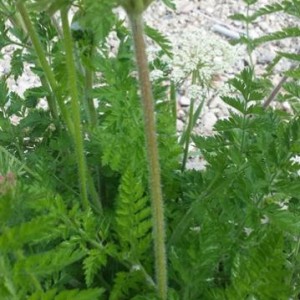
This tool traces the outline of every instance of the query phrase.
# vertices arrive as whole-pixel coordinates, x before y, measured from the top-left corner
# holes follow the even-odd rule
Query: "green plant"
[[[300,125],[299,114],[299,71],[297,65],[285,73],[287,80],[272,93],[269,77],[279,59],[286,58],[299,61],[299,54],[280,52],[263,77],[257,77],[254,66],[246,68],[228,82],[231,88],[222,98],[231,111],[229,118],[216,122],[213,137],[194,136],[192,129],[206,100],[205,94],[194,114],[192,104],[188,129],[179,142],[176,131],[175,94],[180,85],[175,82],[171,72],[176,62],[176,48],[156,29],[141,24],[143,11],[153,1],[97,1],[91,0],[69,1],[20,1],[0,0],[0,48],[14,44],[10,72],[2,76],[0,85],[0,299],[73,299],[152,299],[184,300],[199,299],[296,299],[300,296],[299,231],[300,198],[299,166]],[[299,17],[299,3],[295,0],[264,6],[250,16],[250,7],[257,1],[245,1],[249,11],[246,16],[238,15],[233,18],[246,22],[248,27],[261,16],[279,11]],[[39,85],[28,89],[20,96],[8,88],[8,79],[20,77],[28,65],[39,80]],[[289,28],[252,41],[248,35],[239,41],[247,44],[249,54],[263,42],[299,36],[298,28]],[[183,78],[192,80],[194,92],[202,88],[209,91],[213,73],[206,73],[204,65],[198,65]],[[185,169],[190,138],[208,163],[203,171]],[[160,48],[153,59],[147,62],[143,37],[144,32]],[[289,101],[293,109],[293,115],[265,105],[270,96],[272,101]],[[118,3],[126,9],[130,19],[132,32],[112,12]],[[112,54],[106,41],[112,31],[119,42]],[[173,7],[173,2],[165,0],[166,5]],[[40,105],[44,100],[48,107]]]

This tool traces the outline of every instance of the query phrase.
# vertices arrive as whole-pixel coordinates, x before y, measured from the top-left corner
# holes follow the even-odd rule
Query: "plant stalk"
[[[158,145],[156,135],[154,104],[149,74],[148,64],[146,52],[146,48],[143,33],[143,27],[142,12],[136,13],[132,13],[128,12],[134,41],[135,53],[138,71],[141,93],[143,112],[148,164],[150,193],[152,206],[153,229],[156,279],[159,297],[163,300],[167,299],[167,264],[165,240],[164,211],[161,184],[160,167],[159,160]]]
[[[188,124],[186,130],[186,134],[185,139],[186,137],[184,148],[184,153],[182,162],[181,171],[184,172],[185,170],[188,157],[191,135],[193,128],[193,122],[194,108],[194,104],[195,100],[193,99],[191,99],[191,101],[189,113]]]
[[[186,167],[187,159],[188,161],[189,148],[192,132],[198,118],[201,113],[204,103],[204,99],[201,101],[196,110],[195,109],[195,99],[193,98],[192,97],[189,111],[188,122],[187,126],[181,137],[180,142],[181,145],[184,145],[184,151],[181,169],[182,172],[184,172]],[[192,85],[197,84],[197,73],[193,71],[192,76]]]
[[[69,91],[71,99],[71,107],[74,125],[74,137],[75,149],[77,160],[79,176],[79,183],[81,192],[81,196],[83,209],[88,209],[89,205],[88,196],[88,180],[86,160],[84,152],[83,135],[81,125],[80,109],[79,100],[79,94],[77,84],[77,78],[75,64],[73,56],[73,43],[69,25],[68,16],[68,8],[64,8],[60,10],[61,16],[62,26],[64,38],[64,44],[66,55],[66,66],[68,75]]]
[[[24,23],[24,25],[29,35],[33,45],[36,51],[37,56],[47,78],[52,89],[56,89],[56,81],[53,73],[48,63],[44,54],[44,52],[38,36],[35,30],[31,21],[28,13],[23,1],[17,1],[16,6],[21,16]],[[49,108],[51,112],[53,118],[56,119],[58,118],[58,114],[56,105],[54,101],[50,98],[48,100],[47,98]]]
[[[87,103],[88,110],[87,115],[88,113],[88,118],[89,122],[92,126],[93,127],[97,125],[97,113],[94,105],[92,95],[91,97],[93,85],[93,72],[87,67],[85,67],[85,96],[86,94],[85,100]],[[91,57],[93,57],[94,48],[91,51]]]
[[[26,30],[29,36],[36,53],[39,62],[43,70],[52,92],[56,97],[57,101],[63,117],[70,132],[73,133],[73,125],[67,111],[62,98],[59,94],[58,89],[58,85],[55,78],[54,74],[46,58],[43,48],[41,44],[37,33],[30,19],[29,14],[25,6],[23,1],[19,0],[16,4],[17,9],[21,16]],[[58,114],[56,104],[53,97],[47,97],[48,104],[51,114],[54,119],[58,119]]]

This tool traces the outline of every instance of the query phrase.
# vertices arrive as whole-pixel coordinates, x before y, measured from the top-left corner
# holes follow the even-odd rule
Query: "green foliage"
[[[109,299],[109,300],[126,299],[131,298],[130,294],[131,295],[135,295],[138,293],[142,295],[144,295],[146,292],[141,285],[144,284],[142,280],[143,276],[142,272],[137,270],[133,270],[128,273],[124,272],[119,272],[116,277],[114,287],[111,292]],[[153,295],[152,293],[152,297],[156,297]],[[154,299],[156,298],[151,298]]]
[[[95,276],[100,270],[103,265],[106,265],[107,261],[106,253],[101,249],[91,249],[88,253],[88,255],[83,262],[84,268],[86,285],[89,287],[91,286],[94,280]]]
[[[45,293],[41,292],[37,292],[30,296],[28,299],[33,300],[64,300],[62,299],[71,300],[83,300],[102,299],[101,295],[104,291],[100,289],[96,289],[82,290],[80,291],[76,289],[67,291],[64,291],[58,294],[56,294],[56,290],[54,289],[49,291]]]
[[[135,66],[132,37],[123,20],[118,20],[113,11],[117,1],[63,1],[24,1],[50,71],[46,72],[22,18],[13,1],[0,0],[0,50],[9,45],[17,45],[12,55],[10,73],[0,78],[0,299],[9,300],[114,299],[158,299],[154,265],[152,212],[149,196],[147,164],[142,110]],[[299,232],[300,226],[300,189],[299,164],[300,142],[299,69],[297,65],[285,73],[288,79],[273,101],[289,101],[293,110],[292,114],[262,106],[272,87],[269,78],[279,60],[286,59],[299,63],[299,53],[279,52],[262,77],[256,76],[254,66],[245,69],[228,82],[232,92],[222,97],[230,110],[229,118],[216,122],[213,136],[207,137],[193,135],[192,139],[207,164],[205,170],[180,170],[180,163],[183,152],[175,127],[174,103],[169,102],[169,88],[168,67],[161,57],[165,54],[172,58],[172,49],[167,38],[156,29],[145,25],[145,32],[160,48],[158,56],[149,67],[163,71],[164,78],[152,81],[165,210],[167,241],[169,300],[214,299],[298,299],[300,294]],[[80,125],[84,138],[83,152],[87,166],[87,184],[90,203],[86,209],[81,209],[76,159],[72,127],[75,121],[71,111],[64,38],[57,17],[61,9],[71,9],[75,12],[70,23],[74,47],[73,56],[77,80],[75,84],[80,100]],[[233,18],[249,27],[263,16],[280,12],[299,18],[299,1],[291,0],[266,5],[250,14],[236,14]],[[255,39],[245,36],[238,41],[247,45],[250,57],[254,49],[264,43],[299,36],[299,28],[284,28],[279,31]],[[24,72],[26,62],[41,81],[37,86],[28,88],[23,95],[19,95],[8,88],[8,78],[19,79]],[[112,52],[106,40],[112,32],[117,36],[118,45]],[[40,106],[41,100],[55,104],[56,113]],[[168,7],[175,8],[173,1],[163,0]],[[249,8],[258,1],[243,1]],[[101,201],[103,212],[99,212],[96,201]],[[196,123],[200,111],[196,111],[192,123]],[[21,118],[12,124],[12,118]]]
[[[145,28],[145,32],[149,38],[150,37],[153,40],[159,45],[163,52],[167,54],[170,58],[172,55],[172,48],[170,44],[170,41],[157,30],[156,29],[146,25]]]
[[[129,170],[124,173],[122,177],[119,189],[119,196],[116,208],[116,232],[118,233],[124,257],[133,262],[141,260],[148,251],[151,244],[151,210],[149,206],[149,202],[148,197],[146,197],[140,175],[136,174]]]
[[[235,112],[226,120],[219,120],[215,126],[216,134],[211,137],[194,136],[193,139],[208,164],[206,171],[198,175],[192,171],[187,179],[188,187],[184,188],[187,203],[179,203],[182,214],[176,216],[175,227],[171,236],[170,255],[174,269],[174,284],[180,287],[181,299],[245,299],[250,295],[258,299],[286,299],[295,295],[298,275],[289,266],[295,259],[285,253],[297,248],[297,235],[299,223],[288,203],[294,198],[299,200],[299,178],[290,159],[299,143],[299,117],[286,122],[289,116],[272,110],[264,111],[260,104],[264,94],[263,84],[253,77],[252,69],[246,69],[230,83],[236,91],[232,97],[223,97],[226,102]]]

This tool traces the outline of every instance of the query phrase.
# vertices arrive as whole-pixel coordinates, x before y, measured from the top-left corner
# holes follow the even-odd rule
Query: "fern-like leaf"
[[[280,31],[274,32],[265,36],[260,37],[253,40],[253,43],[257,46],[268,42],[280,40],[288,38],[295,38],[300,36],[300,28],[298,27],[289,27],[285,28]]]
[[[160,46],[164,53],[168,55],[170,57],[172,57],[172,46],[169,40],[162,34],[156,29],[151,27],[147,25],[146,27],[145,25],[145,33],[156,43]]]
[[[108,300],[112,300],[129,299],[133,299],[129,296],[132,295],[143,294],[143,284],[142,280],[143,276],[142,272],[138,270],[131,270],[133,271],[127,273],[125,272],[118,272],[114,281],[114,285]],[[157,299],[154,297],[150,299]]]
[[[47,216],[41,216],[33,219],[28,222],[12,227],[8,227],[3,230],[0,236],[0,250],[4,252],[14,250],[20,249],[23,245],[27,244],[32,245],[39,243],[45,240],[53,239],[57,237],[59,233],[56,231],[57,221],[51,217]]]
[[[105,252],[105,251],[98,249],[91,249],[88,254],[88,256],[84,259],[83,264],[84,271],[86,284],[89,288],[92,285],[95,275],[100,271],[101,267],[105,266],[107,262],[107,256]]]
[[[64,242],[55,248],[45,252],[36,254],[19,259],[16,263],[14,267],[14,275],[21,279],[31,274],[40,278],[43,278],[65,268],[67,266],[79,260],[85,256],[85,251],[76,248],[74,244],[68,242]]]
[[[144,188],[140,177],[134,172],[128,170],[122,177],[116,211],[116,228],[122,247],[123,245],[122,251],[130,260],[135,261],[139,260],[141,256],[145,254],[149,247],[151,242],[151,229],[152,225],[151,220],[151,211],[148,198],[145,194]]]

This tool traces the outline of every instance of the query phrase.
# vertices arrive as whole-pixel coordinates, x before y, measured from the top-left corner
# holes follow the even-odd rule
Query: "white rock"
[[[209,112],[204,115],[203,114],[202,121],[203,123],[206,128],[210,131],[212,130],[215,123],[216,123],[217,119],[216,115],[213,112]]]
[[[184,107],[185,106],[189,106],[191,101],[190,100],[189,98],[185,96],[181,96],[179,99],[179,104]]]
[[[177,131],[182,132],[184,129],[185,125],[183,121],[179,119],[177,119],[176,123]]]

